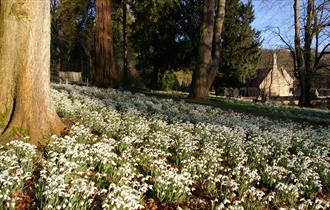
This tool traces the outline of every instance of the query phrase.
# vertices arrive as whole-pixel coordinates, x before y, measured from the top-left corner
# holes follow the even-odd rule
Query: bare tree
[[[209,90],[213,82],[216,75],[217,70],[219,66],[220,58],[221,32],[222,31],[225,13],[225,0],[217,0],[217,2],[214,0],[205,0],[203,8],[203,18],[201,28],[201,37],[199,46],[198,65],[195,69],[193,73],[193,77],[190,95],[191,98],[195,98],[204,100],[208,99]],[[213,15],[216,13],[216,16]]]
[[[314,0],[306,0],[306,6],[304,3],[305,15],[301,15],[300,9],[302,8],[300,0],[294,0],[294,26],[295,30],[294,43],[294,47],[279,33],[277,33],[290,51],[293,59],[294,67],[294,73],[299,82],[300,91],[299,102],[300,106],[311,107],[311,91],[313,78],[317,71],[328,66],[322,61],[322,60],[326,54],[330,54],[329,47],[330,47],[329,34],[326,34],[327,29],[330,25],[330,14],[329,12],[330,2],[327,0],[318,1],[317,5]],[[303,27],[301,27],[300,23],[303,23]],[[303,38],[301,35],[301,30],[303,33]]]
[[[44,1],[1,0],[0,15],[0,119],[0,138],[3,140],[8,140],[13,137],[22,137],[28,135],[31,137],[31,143],[44,142],[52,133],[59,134],[66,128],[57,115],[50,96],[50,1]]]

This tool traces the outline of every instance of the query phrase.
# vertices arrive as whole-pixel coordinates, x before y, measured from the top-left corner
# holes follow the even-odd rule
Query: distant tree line
[[[97,12],[97,5],[103,2],[108,2],[107,12],[111,12],[112,22],[112,37],[114,60],[111,61],[116,69],[117,84],[112,86],[130,88],[132,68],[136,68],[145,86],[152,89],[178,88],[174,72],[178,70],[194,70],[198,67],[201,35],[201,26],[206,14],[202,7],[209,3],[208,8],[214,10],[213,25],[216,21],[216,12],[223,7],[224,22],[223,29],[215,36],[219,40],[217,44],[214,39],[211,43],[211,55],[215,53],[215,45],[218,45],[219,57],[214,75],[210,79],[208,86],[212,85],[215,77],[217,77],[215,86],[238,86],[244,84],[249,77],[255,73],[256,66],[259,60],[261,44],[259,32],[252,29],[251,24],[254,19],[253,8],[251,2],[243,3],[239,0],[215,1],[210,2],[198,0],[170,0],[148,1],[120,0],[107,1],[101,0],[51,0],[52,22],[52,71],[55,76],[58,71],[83,71],[83,76],[95,82],[95,70],[98,66],[96,60],[103,56],[97,55],[97,18],[97,14],[104,14]]]

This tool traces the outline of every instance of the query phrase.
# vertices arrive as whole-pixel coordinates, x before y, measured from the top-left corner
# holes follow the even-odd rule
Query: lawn
[[[184,100],[190,103],[197,103],[203,105],[207,105],[221,108],[227,110],[231,110],[244,113],[262,116],[266,116],[275,119],[289,119],[298,122],[307,122],[312,124],[321,125],[330,125],[330,110],[326,109],[312,108],[302,108],[297,106],[287,105],[279,105],[268,102],[264,103],[260,102],[253,102],[238,98],[210,95],[209,101],[202,101],[190,99],[188,97],[188,93],[184,92],[176,91],[168,92],[170,91],[153,91],[149,92],[145,92],[146,95],[152,96],[156,96],[164,98],[171,98],[177,100]]]
[[[287,120],[276,120],[265,117],[225,110],[215,107],[188,103],[182,100],[165,99],[127,92],[66,85],[54,85],[52,91],[58,112],[68,124],[73,124],[70,133],[63,137],[53,137],[49,145],[37,147],[20,141],[14,141],[2,147],[0,153],[0,201],[1,209],[13,209],[21,207],[36,209],[156,209],[239,209],[330,209],[330,127],[326,125],[318,125]],[[323,115],[316,116],[322,120]]]

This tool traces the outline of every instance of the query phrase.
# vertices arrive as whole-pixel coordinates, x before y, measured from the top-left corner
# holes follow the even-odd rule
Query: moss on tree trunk
[[[45,141],[52,133],[59,134],[66,128],[57,115],[50,96],[50,10],[49,1],[2,0],[0,10],[0,111],[0,137],[2,141],[14,138],[19,138],[30,135],[30,142],[35,144]]]

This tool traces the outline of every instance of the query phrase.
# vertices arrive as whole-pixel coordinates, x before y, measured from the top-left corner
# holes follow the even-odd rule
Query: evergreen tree
[[[51,0],[51,15],[52,19],[51,26],[51,68],[53,76],[58,77],[58,71],[82,71],[84,77],[88,77],[93,65],[95,47],[94,45],[95,11],[95,4],[94,0]]]
[[[96,11],[95,44],[95,67],[93,73],[93,84],[98,87],[103,87],[107,88],[110,87],[115,88],[119,87],[119,74],[114,55],[113,44],[113,32],[112,25],[113,27],[112,18],[112,0],[96,0],[95,4],[96,6]]]
[[[134,21],[132,25],[132,33],[129,37],[133,47],[137,55],[137,67],[146,85],[153,89],[158,89],[162,87],[162,78],[166,70],[190,67],[192,62],[196,60],[197,49],[199,37],[200,13],[200,9],[201,1],[195,0],[163,0],[155,1],[146,0],[142,1],[132,1],[129,7],[133,10]]]
[[[252,28],[251,24],[254,20],[254,13],[252,3],[250,1],[245,4],[237,0],[227,0],[226,5],[226,10],[224,28],[222,35],[222,46],[220,68],[219,67],[218,77],[214,85],[216,88],[221,86],[224,87],[238,87],[242,85],[255,74],[258,62],[260,58],[261,52],[260,47],[261,49],[260,33]]]
[[[95,63],[95,43],[96,9],[95,0],[51,0],[52,33],[51,48],[51,61],[52,73],[55,79],[58,77],[58,71],[80,71],[83,73],[83,77],[91,79],[93,67]],[[113,0],[111,3],[112,14],[113,48],[115,61],[119,68],[121,67],[122,51],[123,40],[122,36],[122,10],[121,6],[122,0]]]

